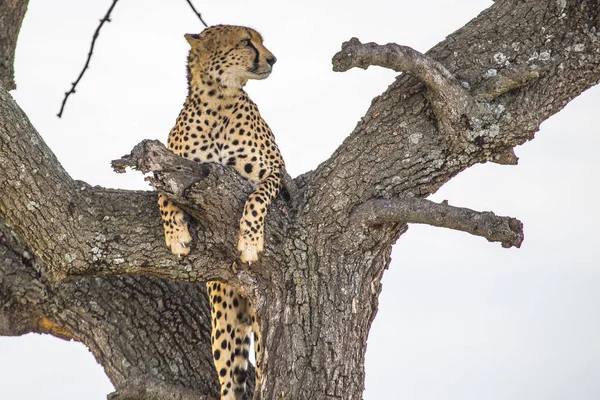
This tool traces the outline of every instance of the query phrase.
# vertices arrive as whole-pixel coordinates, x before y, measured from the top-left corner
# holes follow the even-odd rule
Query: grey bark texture
[[[14,68],[15,42],[18,36],[25,13],[27,9],[28,1],[12,0],[2,0],[0,3],[0,79],[6,90],[11,90],[16,89],[16,84],[14,78]]]
[[[130,166],[149,173],[151,184],[183,207],[194,217],[194,244],[189,258],[175,259],[164,246],[155,193],[104,189],[71,179],[8,93],[6,77],[0,90],[0,214],[3,221],[0,248],[0,335],[17,335],[34,331],[75,339],[88,345],[117,389],[112,399],[172,398],[183,399],[216,395],[216,380],[211,364],[207,301],[200,282],[207,280],[227,281],[251,299],[262,322],[265,378],[254,399],[361,399],[364,387],[364,357],[369,329],[376,314],[382,274],[390,262],[391,247],[407,229],[407,223],[423,223],[465,231],[510,246],[519,246],[523,239],[522,224],[513,218],[434,203],[424,199],[465,168],[477,163],[517,164],[513,148],[533,138],[541,123],[585,90],[600,82],[600,3],[596,0],[571,1],[558,8],[556,2],[501,0],[425,54],[394,44],[363,44],[353,37],[332,60],[335,71],[377,65],[403,72],[374,102],[351,134],[330,157],[316,169],[286,182],[286,192],[272,204],[267,218],[265,248],[259,262],[248,266],[236,262],[235,241],[239,216],[251,187],[225,166],[196,164],[173,156],[159,143],[147,140],[112,165],[120,172]]]

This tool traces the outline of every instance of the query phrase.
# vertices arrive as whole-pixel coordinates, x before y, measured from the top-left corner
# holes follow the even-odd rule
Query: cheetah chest
[[[185,107],[181,114],[174,130],[169,138],[169,148],[181,156],[200,162],[213,162],[232,166],[245,178],[255,182],[261,181],[267,177],[272,169],[280,167],[280,155],[271,132],[253,104],[223,105],[217,107],[221,112],[214,111],[209,108]]]

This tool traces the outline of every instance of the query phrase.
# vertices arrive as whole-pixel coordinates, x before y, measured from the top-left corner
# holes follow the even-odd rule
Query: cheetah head
[[[247,27],[226,25],[216,25],[206,29],[199,34],[186,34],[185,37],[191,47],[188,63],[188,74],[191,82],[198,78],[204,81],[213,81],[221,86],[242,88],[249,79],[264,79],[271,74],[273,64],[277,61],[275,57],[263,44],[263,40],[260,34],[253,29]]]

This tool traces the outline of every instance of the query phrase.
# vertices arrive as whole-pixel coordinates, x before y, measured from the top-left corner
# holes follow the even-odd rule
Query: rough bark
[[[42,266],[13,231],[4,224],[0,224],[0,335],[16,336],[31,332],[50,334],[66,340],[76,340],[87,345],[107,374],[119,394],[128,393],[128,397],[113,397],[117,399],[131,398],[131,391],[143,382],[155,388],[167,388],[172,397],[162,396],[161,399],[186,399],[191,397],[177,397],[187,392],[214,396],[218,395],[217,377],[213,367],[210,346],[210,310],[204,286],[145,277],[78,277],[67,282],[53,282],[45,278]]]
[[[234,263],[237,222],[250,187],[226,167],[195,164],[172,156],[157,142],[143,142],[129,156],[115,162],[118,169],[130,166],[153,173],[150,182],[196,217],[194,248],[190,256],[178,261],[164,247],[154,193],[101,189],[71,180],[4,88],[0,94],[0,215],[26,244],[28,258],[22,252],[4,251],[8,272],[0,271],[2,288],[0,326],[2,335],[44,330],[59,336],[75,337],[90,347],[121,394],[117,398],[159,397],[173,385],[211,395],[215,388],[208,383],[206,300],[194,284],[208,278],[230,282],[251,299],[262,321],[265,379],[254,398],[360,399],[364,388],[364,356],[369,328],[376,313],[382,273],[389,264],[391,247],[407,228],[407,223],[416,222],[462,230],[516,247],[522,242],[522,225],[516,219],[428,202],[424,199],[461,171],[478,162],[517,163],[512,148],[533,138],[540,124],[584,90],[600,82],[600,5],[596,0],[561,2],[501,0],[424,55],[396,44],[381,46],[351,39],[333,59],[335,70],[378,65],[404,72],[372,105],[345,142],[318,168],[288,182],[290,198],[279,198],[270,209],[266,229],[266,249],[259,262],[250,267]],[[146,324],[161,319],[156,305],[148,307],[149,318],[138,318],[145,306],[158,300],[171,299],[172,323]],[[175,369],[167,348],[153,349],[159,334],[169,339],[168,347],[178,347],[183,358]],[[112,334],[125,342],[117,357],[102,340]],[[139,354],[125,346],[133,342],[140,346]],[[191,363],[190,347],[195,347],[197,363]],[[151,369],[153,357],[158,357],[157,371]],[[114,309],[120,319],[106,318]],[[39,305],[49,302],[54,313]],[[81,327],[73,321],[92,321]],[[106,313],[99,318],[95,306]],[[47,315],[50,324],[36,315]],[[20,248],[7,242],[7,249]]]
[[[29,1],[17,0],[5,0],[0,3],[0,81],[7,90],[11,90],[16,89],[16,84],[14,78],[14,67],[15,45],[27,7]]]

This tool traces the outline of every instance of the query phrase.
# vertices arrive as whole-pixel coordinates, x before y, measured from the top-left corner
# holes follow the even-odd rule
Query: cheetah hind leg
[[[162,219],[166,244],[173,254],[179,257],[189,254],[190,250],[189,243],[190,245],[192,239],[189,232],[188,221],[188,215],[181,209],[175,205],[163,195],[159,195],[158,201]]]

